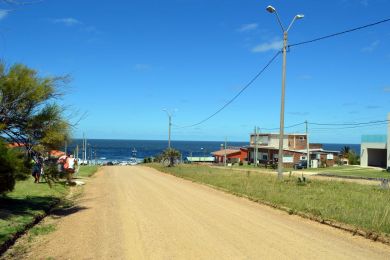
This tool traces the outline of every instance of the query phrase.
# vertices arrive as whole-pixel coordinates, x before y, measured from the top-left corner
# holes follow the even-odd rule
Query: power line
[[[305,124],[305,122],[301,122],[303,123],[299,123],[292,125],[283,127],[285,128],[286,128],[286,129],[295,127],[300,126]],[[278,130],[281,128],[277,127],[279,128],[259,128],[262,130],[272,131],[273,130]]]
[[[187,128],[197,126],[209,120],[218,114],[237,99],[248,87],[252,85],[263,72],[268,68],[281,52],[282,51],[278,51],[273,57],[259,73],[255,75],[255,77],[250,80],[248,84],[243,87],[234,97],[219,109],[215,112],[206,118],[194,124],[185,126],[176,126],[176,128]],[[288,48],[294,47],[315,42],[338,36],[360,30],[375,26],[383,23],[390,22],[390,17],[367,25],[361,26],[340,32],[305,41],[293,44],[288,45]],[[352,124],[327,124],[309,123],[315,125],[343,125],[343,126],[347,125],[351,126],[364,125],[368,123]],[[265,130],[278,130],[281,128],[262,128]],[[304,124],[303,122],[299,124],[290,126],[284,128],[290,128]],[[371,121],[367,124],[372,123]],[[386,121],[381,121],[384,122]]]
[[[385,23],[390,21],[390,18],[382,20],[373,23],[358,27],[340,32],[324,36],[310,40],[305,41],[293,44],[288,45],[289,48],[310,43],[311,43],[322,40],[337,36],[356,31],[370,27],[375,26],[380,24]]]
[[[245,85],[233,98],[226,103],[219,109],[215,112],[209,116],[202,120],[197,123],[190,125],[178,127],[179,128],[188,128],[200,125],[209,120],[218,114],[222,111],[232,103],[249,87],[258,79],[267,68],[271,65],[281,52],[282,51],[278,51],[262,69]]]
[[[313,123],[309,122],[310,125],[325,126],[354,126],[367,125],[381,123],[386,123],[390,121],[388,120],[379,120],[377,121],[362,122],[356,123]]]

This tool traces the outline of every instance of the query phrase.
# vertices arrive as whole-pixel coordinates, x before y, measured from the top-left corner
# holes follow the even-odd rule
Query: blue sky
[[[53,0],[30,5],[18,6],[2,5],[0,13],[0,51],[2,59],[8,64],[20,62],[38,70],[43,76],[71,74],[73,81],[63,89],[67,94],[61,102],[67,106],[74,121],[86,112],[87,115],[74,131],[74,137],[80,137],[84,131],[90,138],[140,139],[165,139],[167,135],[167,117],[162,108],[175,110],[173,119],[175,125],[186,125],[198,122],[210,115],[236,94],[265,64],[278,49],[282,34],[274,16],[264,10],[270,4],[276,7],[285,25],[298,13],[305,13],[305,18],[295,23],[289,34],[289,43],[299,42],[373,22],[390,17],[390,2],[385,0],[274,1],[193,0],[79,1],[69,0],[65,1]],[[286,126],[305,121],[327,123],[364,122],[374,120],[384,120],[390,109],[390,22],[369,29],[291,49],[287,57]],[[173,129],[172,138],[176,140],[227,140],[247,141],[255,124],[262,128],[276,128],[279,124],[281,77],[281,55],[259,79],[230,106],[211,120],[195,128]],[[362,134],[386,133],[385,126],[330,131],[312,130],[310,139],[316,142],[347,143],[359,143]],[[304,131],[304,126],[288,129],[292,132]]]

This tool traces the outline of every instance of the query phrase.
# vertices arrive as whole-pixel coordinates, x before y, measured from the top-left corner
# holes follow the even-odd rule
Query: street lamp
[[[172,119],[172,115],[167,109],[163,109],[163,112],[164,110],[167,114],[169,119],[169,123],[168,138],[168,149],[172,148],[171,147],[171,133]]]
[[[205,163],[205,149],[202,147],[200,148],[203,153],[203,160]]]
[[[284,119],[285,99],[285,92],[286,70],[286,62],[287,50],[288,36],[288,32],[291,28],[294,22],[305,17],[301,14],[296,15],[291,22],[286,31],[284,27],[276,10],[273,6],[269,5],[266,9],[270,13],[274,13],[281,28],[283,32],[283,56],[282,79],[282,88],[281,99],[280,122],[280,129],[279,142],[278,165],[278,177],[280,180],[283,176],[283,150],[284,128]]]

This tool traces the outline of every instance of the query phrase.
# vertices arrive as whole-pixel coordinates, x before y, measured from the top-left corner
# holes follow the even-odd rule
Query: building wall
[[[382,149],[382,150],[386,149],[386,144],[382,143],[362,143],[361,146],[361,151],[360,158],[361,166],[366,167],[369,165],[368,150],[369,149]],[[388,151],[387,152],[388,154]]]
[[[307,142],[306,135],[289,135],[288,140],[288,145],[289,149],[295,149],[297,150],[306,149],[307,145]]]
[[[234,159],[237,159],[239,161],[243,161],[247,160],[248,154],[249,153],[245,150],[240,150],[240,152],[233,153],[226,156],[227,157],[227,161]],[[224,162],[224,156],[222,156],[216,155],[215,157],[217,162]]]

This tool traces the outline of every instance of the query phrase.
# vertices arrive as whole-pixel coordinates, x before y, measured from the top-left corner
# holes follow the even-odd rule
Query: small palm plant
[[[179,162],[179,158],[181,157],[181,153],[177,150],[172,148],[169,148],[165,150],[162,155],[162,162],[165,166],[169,167],[173,167],[174,166]]]
[[[345,158],[348,158],[351,152],[351,150],[349,146],[344,146],[341,151],[341,155]]]

